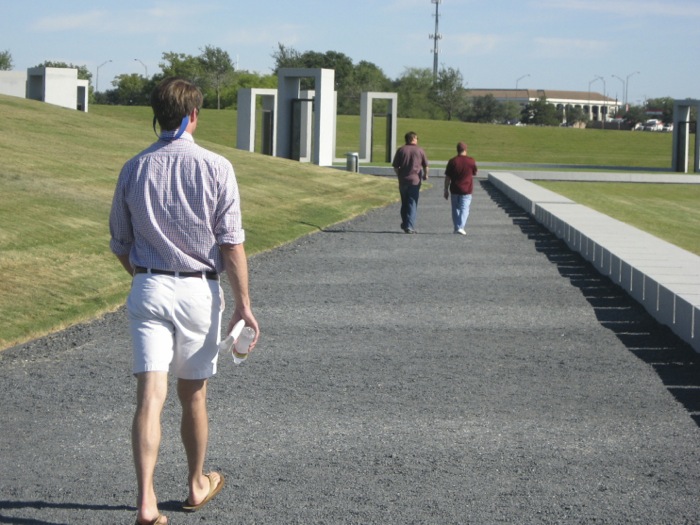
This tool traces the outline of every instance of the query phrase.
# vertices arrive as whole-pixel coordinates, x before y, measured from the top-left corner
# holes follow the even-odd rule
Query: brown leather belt
[[[218,280],[219,277],[217,272],[193,271],[181,272],[157,269],[150,268],[152,269],[137,266],[134,270],[134,274],[148,273],[162,275],[166,275],[178,277],[193,277],[202,278],[203,275],[207,279],[214,280]]]

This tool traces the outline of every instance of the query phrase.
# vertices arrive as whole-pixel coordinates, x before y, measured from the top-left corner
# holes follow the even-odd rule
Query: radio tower
[[[439,24],[439,6],[442,2],[442,0],[431,0],[431,3],[435,4],[435,30],[434,34],[429,35],[429,38],[434,41],[433,54],[433,78],[434,82],[437,81],[438,71],[438,59],[439,49],[438,42],[442,37],[438,30]]]

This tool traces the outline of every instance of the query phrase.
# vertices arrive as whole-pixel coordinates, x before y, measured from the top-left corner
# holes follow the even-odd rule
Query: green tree
[[[139,74],[134,73],[130,74],[123,74],[116,77],[111,83],[115,88],[112,93],[106,95],[108,102],[113,104],[133,106],[138,105],[150,105],[150,96],[154,83],[145,78]]]
[[[206,46],[202,52],[199,58],[201,65],[202,78],[204,81],[204,89],[210,88],[214,90],[217,102],[217,109],[221,109],[221,93],[223,88],[227,85],[231,84],[233,80],[234,68],[232,60],[227,52],[218,47]]]
[[[0,52],[0,70],[5,71],[12,70],[13,66],[13,62],[11,54],[9,50],[4,51]]]
[[[511,100],[504,103],[503,106],[503,119],[505,123],[513,124],[520,120],[521,113],[521,109],[520,105],[516,102]]]
[[[174,76],[185,78],[201,87],[204,74],[201,60],[194,56],[182,53],[164,52],[162,55],[163,62],[159,63],[163,78]]]
[[[673,115],[674,99],[670,97],[662,97],[660,98],[647,99],[645,106],[647,112],[659,112],[662,114],[658,117],[649,116],[648,118],[658,118],[665,123],[673,123]]]
[[[275,61],[275,66],[273,70],[273,74],[277,75],[279,69],[286,68],[291,68],[304,67],[301,58],[301,54],[296,50],[294,48],[288,47],[281,43],[278,43],[278,49],[272,55],[272,57]]]
[[[583,122],[587,122],[588,118],[582,107],[578,106],[569,105],[566,106],[566,120],[567,124],[572,125]]]
[[[529,103],[523,110],[523,122],[533,125],[550,126],[557,126],[560,122],[556,107],[548,102],[544,97],[536,101]]]
[[[339,113],[346,114],[358,114],[359,112],[361,94],[364,92],[383,92],[391,90],[391,81],[378,66],[373,63],[366,61],[360,61],[354,68],[353,74],[346,80],[346,84],[339,90],[339,99],[342,95],[342,101],[339,101]]]
[[[640,124],[647,120],[646,109],[644,106],[638,105],[630,105],[627,111],[623,114],[623,118],[630,124],[630,126],[634,129],[637,124]]]
[[[452,120],[452,117],[460,111],[464,104],[464,93],[465,91],[463,77],[459,69],[447,68],[442,67],[438,73],[437,79],[433,85],[431,93],[431,97],[435,104],[445,112],[448,121]]]
[[[483,96],[479,96],[471,98],[471,108],[466,120],[479,123],[495,123],[503,121],[504,117],[504,108],[502,103],[491,94]]]
[[[402,75],[394,84],[394,88],[398,95],[398,107],[399,117],[406,118],[427,118],[431,119],[435,118],[439,115],[440,111],[431,99],[430,95],[433,88],[433,77],[432,70],[427,68],[405,68]]]

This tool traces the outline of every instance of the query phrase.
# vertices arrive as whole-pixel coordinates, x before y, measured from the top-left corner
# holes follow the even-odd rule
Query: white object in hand
[[[255,337],[255,330],[251,327],[247,326],[243,328],[234,344],[232,352],[233,358],[235,364],[241,364],[248,357],[249,347]]]
[[[220,353],[226,352],[227,353],[233,350],[234,345],[235,341],[239,338],[240,334],[243,329],[245,325],[245,320],[239,320],[234,326],[231,331],[227,336],[227,337],[220,342],[218,347]]]

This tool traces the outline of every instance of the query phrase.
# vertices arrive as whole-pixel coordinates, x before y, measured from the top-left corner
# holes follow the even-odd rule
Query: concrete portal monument
[[[258,96],[262,99],[262,154],[276,156],[276,140],[277,118],[276,108],[277,104],[277,89],[251,88],[242,88],[238,90],[237,131],[237,148],[251,152],[255,151],[256,127],[256,109]]]
[[[302,152],[303,113],[309,106],[301,107],[305,103],[313,102],[313,125],[311,162],[321,166],[329,166],[333,164],[335,135],[334,80],[334,70],[325,69],[283,68],[278,73],[277,118],[277,147],[276,156],[286,158],[300,160]],[[313,78],[315,82],[314,98],[302,97],[301,78]]]
[[[362,92],[361,96],[360,117],[361,128],[360,133],[360,162],[369,162],[373,160],[372,157],[373,101],[379,99],[385,99],[390,101],[390,105],[387,117],[386,153],[385,162],[391,162],[393,154],[396,149],[397,139],[397,122],[398,102],[397,93]]]
[[[697,114],[700,115],[700,100],[687,99],[683,100],[677,100],[674,102],[673,125],[673,136],[672,167],[673,171],[677,172],[688,173],[688,158],[690,127],[690,112],[692,107],[695,107]],[[694,155],[694,172],[700,172],[700,142],[697,137],[697,130],[696,128]]]

